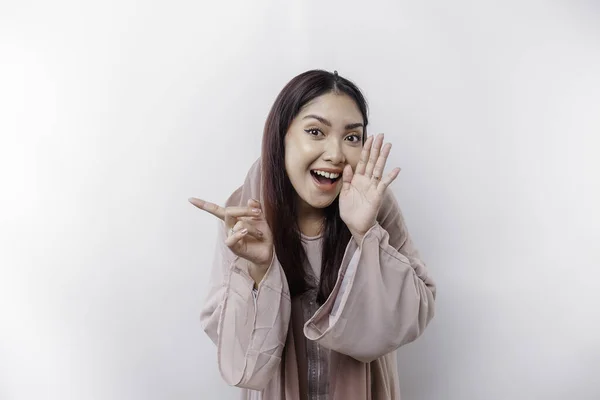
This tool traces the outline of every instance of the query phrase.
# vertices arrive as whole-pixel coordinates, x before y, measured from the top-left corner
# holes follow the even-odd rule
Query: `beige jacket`
[[[210,283],[209,295],[201,313],[201,322],[207,334],[217,346],[218,367],[224,380],[229,384],[242,388],[242,399],[276,399],[295,400],[306,399],[306,358],[303,340],[295,340],[303,335],[331,350],[329,365],[329,398],[333,400],[375,400],[400,399],[396,349],[420,336],[434,314],[435,285],[411,240],[399,207],[391,191],[387,190],[375,225],[365,236],[360,250],[355,240],[350,240],[341,265],[338,280],[331,295],[309,320],[305,322],[296,302],[291,301],[286,278],[276,256],[259,286],[257,296],[253,295],[253,280],[249,275],[244,260],[234,255],[223,243],[226,235],[224,224],[220,225]],[[227,206],[245,205],[248,198],[263,199],[261,191],[261,166],[259,158],[251,167],[244,183],[226,202]]]

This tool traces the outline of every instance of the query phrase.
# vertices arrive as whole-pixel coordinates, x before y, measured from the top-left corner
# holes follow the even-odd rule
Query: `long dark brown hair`
[[[275,252],[287,278],[292,298],[315,286],[308,280],[304,267],[307,257],[301,242],[297,210],[297,195],[286,173],[284,157],[284,138],[293,120],[304,105],[315,98],[328,93],[345,94],[354,100],[363,117],[363,145],[367,135],[368,113],[367,102],[358,87],[353,83],[337,74],[322,70],[310,70],[295,77],[282,89],[275,101],[265,123],[262,147],[262,187],[264,199],[263,207],[267,221],[273,233]],[[321,305],[328,298],[335,285],[339,269],[347,245],[351,237],[351,233],[340,217],[339,210],[339,197],[326,209],[324,222],[321,273],[317,301]]]

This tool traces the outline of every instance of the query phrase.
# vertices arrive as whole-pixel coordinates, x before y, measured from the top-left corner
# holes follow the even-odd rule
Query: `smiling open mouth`
[[[341,178],[341,174],[331,174],[327,173],[317,172],[315,170],[311,170],[310,172],[311,174],[319,183],[324,184],[330,184],[334,183]]]

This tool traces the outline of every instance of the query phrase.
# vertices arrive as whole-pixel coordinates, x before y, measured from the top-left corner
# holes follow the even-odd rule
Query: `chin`
[[[335,194],[335,196],[331,196],[330,198],[324,199],[319,200],[305,201],[308,205],[316,209],[324,209],[330,206],[337,199],[338,195],[339,194]]]
[[[341,186],[334,189],[328,192],[320,192],[316,188],[312,178],[309,173],[309,180],[302,182],[297,186],[292,183],[297,195],[304,205],[314,209],[324,209],[330,206],[338,197],[341,190]]]
[[[325,209],[333,203],[333,200],[332,202],[326,203],[315,203],[313,204],[309,203],[310,206],[316,209]]]

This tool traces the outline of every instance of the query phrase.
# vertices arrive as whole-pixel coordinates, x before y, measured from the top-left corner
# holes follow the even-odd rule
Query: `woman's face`
[[[348,163],[354,170],[359,160],[362,148],[363,122],[362,114],[353,99],[347,95],[330,92],[314,99],[306,104],[292,122],[285,136],[285,166],[287,174],[300,199],[300,206],[304,208],[321,209],[330,205],[340,192],[342,185],[342,171]]]

